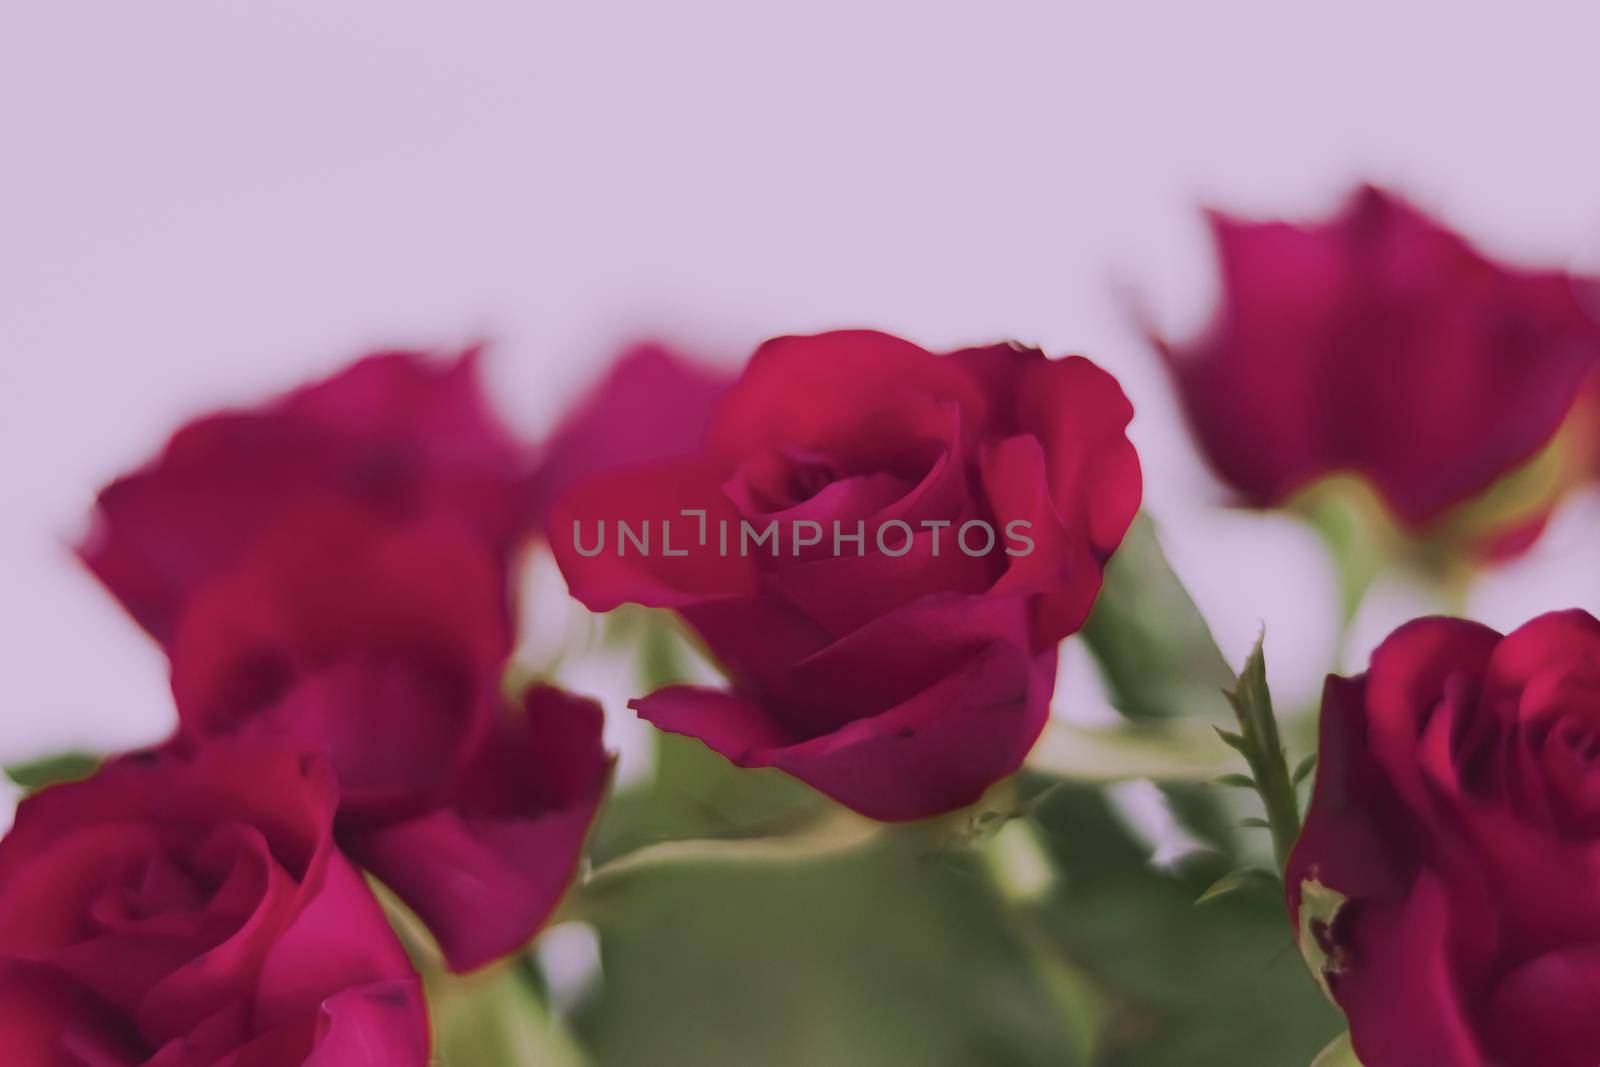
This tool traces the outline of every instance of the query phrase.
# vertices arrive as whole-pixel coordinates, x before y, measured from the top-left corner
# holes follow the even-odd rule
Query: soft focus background
[[[1478,9],[1454,3],[1349,2],[1314,13],[1281,4],[1006,3],[578,4],[175,0],[160,4],[36,0],[0,10],[0,679],[0,763],[72,746],[103,750],[156,739],[172,719],[161,657],[69,556],[97,486],[153,453],[179,421],[214,405],[253,401],[382,344],[453,347],[490,340],[489,379],[512,425],[536,437],[627,341],[651,335],[730,366],[767,335],[858,325],[882,327],[937,349],[1007,337],[1091,356],[1120,376],[1140,412],[1133,428],[1169,554],[1232,659],[1240,659],[1264,621],[1279,701],[1304,705],[1317,692],[1335,634],[1333,575],[1314,536],[1288,518],[1231,513],[1192,451],[1157,365],[1130,325],[1131,293],[1180,335],[1202,324],[1215,291],[1201,202],[1256,215],[1320,215],[1360,179],[1391,184],[1503,258],[1533,264],[1600,265],[1600,143],[1591,111],[1600,94],[1600,7],[1584,2]],[[1549,606],[1600,606],[1599,502],[1579,496],[1529,558],[1478,583],[1470,603],[1480,619],[1508,627]],[[1432,607],[1424,591],[1391,583],[1370,596],[1349,651],[1359,657],[1397,622]],[[1098,699],[1082,664],[1065,679],[1074,708]],[[580,961],[593,947],[559,932],[544,949]],[[561,615],[559,578],[529,611]],[[907,961],[885,983],[925,972]]]
[[[739,2],[631,5],[183,0],[150,6],[59,0],[7,6],[0,19],[0,647],[9,711],[0,721],[0,759],[76,744],[104,747],[153,738],[169,720],[161,659],[67,555],[96,487],[155,450],[178,421],[216,403],[251,401],[381,344],[495,344],[488,371],[515,426],[538,433],[626,339],[658,334],[712,360],[735,363],[765,336],[851,325],[884,327],[936,348],[1009,336],[1097,359],[1121,377],[1140,411],[1134,430],[1172,556],[1230,654],[1241,654],[1263,619],[1274,631],[1273,679],[1300,698],[1314,693],[1333,628],[1331,580],[1313,538],[1290,521],[1207,510],[1218,494],[1190,450],[1154,362],[1128,323],[1126,289],[1142,293],[1162,323],[1182,332],[1203,322],[1215,286],[1199,202],[1255,213],[1320,214],[1357,179],[1390,181],[1499,254],[1530,263],[1600,262],[1600,143],[1589,114],[1600,95],[1600,9],[1589,3],[1529,4],[1494,12],[1452,4],[1347,3],[1317,14],[1273,5],[811,3],[785,9]],[[1600,605],[1600,575],[1564,562],[1581,538],[1567,521],[1510,582],[1478,590],[1494,621],[1514,623],[1549,600]],[[1370,640],[1412,609],[1405,590],[1378,590]]]

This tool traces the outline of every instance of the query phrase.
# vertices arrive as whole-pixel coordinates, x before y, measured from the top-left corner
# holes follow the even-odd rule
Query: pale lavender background
[[[1509,4],[1498,15],[1456,4],[1340,3],[1314,15],[1289,4],[728,3],[654,4],[18,0],[0,12],[0,761],[74,744],[102,748],[154,739],[171,721],[160,656],[66,555],[96,486],[152,452],[178,421],[218,402],[242,402],[329,369],[373,344],[495,342],[489,372],[514,423],[534,435],[626,339],[656,332],[729,364],[770,333],[875,324],[938,348],[1008,336],[1100,359],[1134,395],[1152,509],[1165,520],[1171,553],[1232,655],[1267,621],[1274,679],[1290,702],[1315,693],[1332,639],[1331,579],[1314,540],[1290,521],[1220,512],[1149,357],[1129,328],[1115,283],[1135,284],[1174,329],[1200,323],[1212,295],[1209,252],[1194,206],[1202,200],[1261,213],[1321,211],[1356,178],[1391,180],[1502,254],[1533,262],[1592,262],[1600,244],[1600,6]],[[1534,558],[1478,589],[1475,610],[1504,626],[1547,606],[1600,605],[1591,530],[1600,507],[1580,501]],[[1360,623],[1356,652],[1427,602],[1416,590],[1384,588]],[[559,584],[530,611],[558,617]],[[1063,696],[1089,690],[1077,672]]]

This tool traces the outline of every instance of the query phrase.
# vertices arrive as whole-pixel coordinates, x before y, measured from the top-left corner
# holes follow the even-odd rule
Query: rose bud
[[[1422,618],[1399,629],[1375,651],[1365,675],[1329,678],[1323,699],[1318,779],[1304,830],[1287,867],[1288,902],[1309,960],[1349,1020],[1354,1049],[1364,1067],[1585,1067],[1600,1062],[1600,1014],[1594,1010],[1600,982],[1600,630],[1600,623],[1584,612],[1570,611],[1542,615],[1506,636],[1478,624],[1447,618]]]
[[[323,381],[306,386],[257,408],[210,414],[179,429],[160,456],[140,470],[117,480],[100,492],[94,526],[79,551],[85,562],[139,623],[165,644],[186,601],[206,582],[236,561],[274,516],[304,501],[330,500],[356,505],[393,520],[430,515],[456,521],[482,538],[505,567],[531,518],[532,491],[524,449],[502,428],[478,388],[476,352],[443,362],[412,353],[394,352],[368,357]]]
[[[715,407],[697,452],[580,479],[553,510],[551,545],[573,594],[596,612],[627,602],[676,609],[730,676],[727,689],[670,686],[633,703],[642,716],[662,729],[695,737],[739,766],[779,768],[863,814],[883,820],[912,820],[963,807],[1019,766],[1046,722],[1059,640],[1081,625],[1099,590],[1103,567],[1139,508],[1139,460],[1124,433],[1132,410],[1114,379],[1081,356],[1053,362],[1035,350],[1000,344],[941,356],[882,333],[858,331],[769,340]]]
[[[240,745],[213,747],[192,760],[148,752],[116,759],[90,779],[50,787],[21,802],[12,831],[0,842],[0,1063],[288,1067],[424,1067],[429,1057],[428,1025],[418,977],[363,879],[334,845],[332,825],[338,795],[332,773],[320,759],[282,748]]]
[[[1500,265],[1404,201],[1366,186],[1331,221],[1313,225],[1241,221],[1215,212],[1209,217],[1221,268],[1222,304],[1208,330],[1181,346],[1156,339],[1174,377],[1187,418],[1213,468],[1248,507],[1272,507],[1301,502],[1301,494],[1331,475],[1354,475],[1373,489],[1402,533],[1437,543],[1452,541],[1473,555],[1502,555],[1531,541],[1559,494],[1576,479],[1576,465],[1555,457],[1517,484],[1504,483],[1551,443],[1573,406],[1580,384],[1600,353],[1600,329],[1583,305],[1579,282],[1558,271],[1528,271]],[[1489,507],[1465,508],[1497,485],[1504,489]]]
[[[341,847],[392,888],[431,930],[453,969],[470,969],[518,948],[540,928],[574,876],[586,833],[606,784],[610,763],[601,745],[599,706],[546,687],[531,689],[514,710],[506,706],[500,683],[512,641],[499,566],[482,542],[458,524],[433,520],[396,524],[357,508],[328,506],[294,509],[264,531],[239,565],[197,591],[178,621],[171,646],[172,684],[181,723],[174,744],[187,750],[226,737],[286,739],[326,754],[337,772],[342,796],[336,828]]]

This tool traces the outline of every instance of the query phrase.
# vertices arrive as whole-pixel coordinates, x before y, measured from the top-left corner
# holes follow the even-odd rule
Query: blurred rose
[[[582,479],[553,510],[551,544],[576,597],[601,612],[627,601],[678,609],[732,677],[728,691],[672,686],[634,703],[642,716],[665,730],[694,736],[742,767],[776,766],[868,816],[890,820],[916,819],[963,806],[1018,767],[1044,725],[1060,639],[1080,626],[1100,587],[1101,571],[1139,506],[1140,466],[1123,431],[1133,412],[1114,379],[1083,358],[1049,361],[1038,351],[1002,345],[937,356],[898,338],[871,332],[842,332],[766,342],[715,408],[697,453]],[[637,534],[647,520],[654,529],[653,551],[623,547],[619,520]],[[743,525],[776,539],[750,547]],[[601,527],[613,540],[591,552]]]
[[[1304,831],[1289,863],[1290,904],[1306,946],[1349,1019],[1356,1051],[1365,1067],[1587,1067],[1600,1062],[1600,892],[1600,623],[1584,612],[1544,614],[1507,636],[1470,622],[1431,617],[1405,625],[1374,652],[1367,675],[1329,679],[1323,705],[1319,779]]]
[[[572,407],[542,447],[536,483],[540,520],[568,487],[584,477],[625,465],[694,454],[702,448],[704,431],[714,406],[732,382],[732,375],[688,361],[660,344],[648,341],[631,347],[621,355],[603,380]]]
[[[467,970],[526,943],[558,902],[573,874],[610,767],[600,742],[601,712],[596,705],[543,687],[532,690],[514,714],[504,704],[500,680],[512,643],[498,562],[479,539],[461,525],[433,518],[397,524],[357,508],[327,504],[290,509],[265,528],[235,567],[198,589],[177,621],[171,646],[173,689],[180,717],[177,745],[190,748],[223,736],[287,739],[329,755],[343,792],[337,831],[342,846],[395,890],[433,931],[452,967]]]
[[[233,564],[277,514],[308,501],[328,500],[354,504],[391,519],[432,515],[459,524],[481,537],[504,568],[530,519],[532,498],[525,451],[501,426],[478,389],[476,353],[438,362],[419,354],[398,352],[370,356],[324,381],[303,387],[256,409],[215,413],[180,428],[157,460],[107,486],[99,496],[95,525],[80,551],[85,562],[142,625],[165,644],[186,601],[210,579]]]
[[[49,788],[21,803],[13,829],[0,844],[0,1062],[19,1065],[130,1065],[264,1067],[421,1067],[428,1062],[428,1030],[418,978],[366,885],[333,844],[332,823],[337,797],[333,776],[322,761],[283,749],[225,745],[192,761],[148,753],[119,758],[88,780]]]
[[[1208,332],[1186,346],[1161,343],[1192,427],[1216,471],[1253,507],[1277,506],[1322,476],[1350,472],[1370,481],[1399,521],[1414,533],[1431,533],[1452,511],[1531,459],[1553,438],[1574,402],[1579,385],[1600,352],[1600,329],[1581,305],[1574,279],[1557,271],[1529,272],[1498,265],[1409,205],[1370,186],[1359,191],[1335,219],[1317,226],[1243,222],[1217,213],[1210,216],[1222,269],[1223,305]],[[1534,500],[1517,500],[1516,514],[1492,517],[1514,528],[1472,531],[1491,554],[1530,539],[1560,486],[1541,484]]]

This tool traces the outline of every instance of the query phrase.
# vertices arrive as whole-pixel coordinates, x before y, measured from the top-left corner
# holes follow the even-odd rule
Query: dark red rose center
[[[839,479],[839,473],[834,464],[824,458],[799,458],[791,462],[788,481],[788,498],[793,503],[798,503],[811,499]]]

